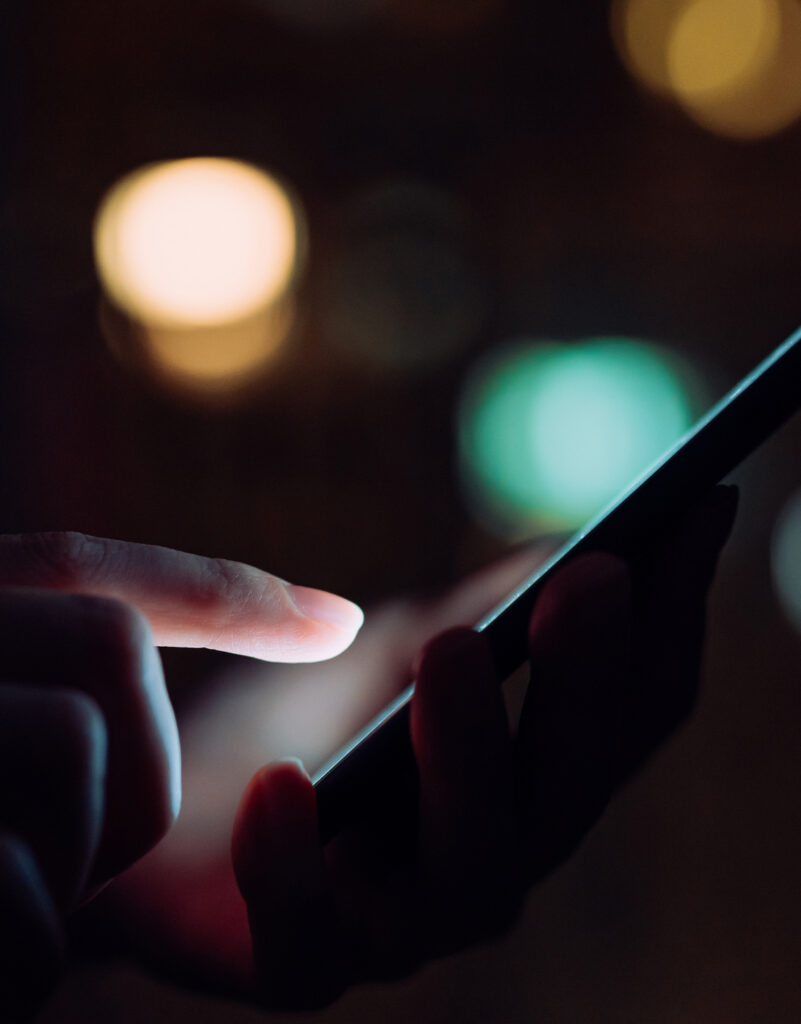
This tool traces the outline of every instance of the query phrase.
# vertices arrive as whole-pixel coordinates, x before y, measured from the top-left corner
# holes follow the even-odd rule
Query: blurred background
[[[335,590],[366,605],[439,592],[527,539],[577,528],[661,452],[714,400],[801,322],[801,2],[793,0],[268,0],[28,0],[0,12],[4,117],[0,219],[0,530],[76,529],[250,561],[294,581]],[[801,743],[801,459],[801,423],[791,423],[737,473],[742,507],[713,598],[703,697],[696,718],[623,794],[571,863],[532,895],[519,928],[504,940],[435,965],[407,982],[358,990],[316,1020],[797,1021],[801,1015]],[[126,962],[78,963],[42,1020],[253,1020],[255,1012],[179,992]],[[215,661],[167,657],[176,685]]]

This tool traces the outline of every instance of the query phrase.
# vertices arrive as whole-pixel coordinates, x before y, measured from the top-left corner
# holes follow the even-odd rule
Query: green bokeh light
[[[652,345],[627,339],[602,338],[576,343],[518,343],[478,366],[467,385],[459,412],[460,460],[468,498],[476,514],[494,529],[507,535],[523,535],[537,529],[570,529],[580,526],[610,502],[672,444],[693,422],[689,393],[673,357]]]

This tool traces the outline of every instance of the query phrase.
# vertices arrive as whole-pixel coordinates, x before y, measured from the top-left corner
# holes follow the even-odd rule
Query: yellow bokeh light
[[[653,90],[670,96],[699,124],[713,132],[735,138],[754,139],[773,134],[791,124],[801,113],[801,6],[797,0],[617,0],[613,6],[612,29],[617,48],[631,73]]]
[[[115,186],[102,203],[96,219],[94,240],[97,268],[107,294],[124,311],[146,325],[176,328],[217,325],[238,321],[266,307],[286,291],[296,266],[298,255],[298,229],[293,205],[284,190],[267,174],[254,167],[236,161],[213,158],[196,158],[151,165],[127,176]]]
[[[671,86],[667,61],[667,43],[671,31],[679,16],[692,0],[614,0],[611,11],[612,34],[619,54],[633,76],[657,92],[671,92]]]
[[[206,327],[183,331],[167,328],[151,328],[141,333],[145,351],[162,372],[187,384],[200,386],[238,383],[243,378],[249,378],[268,361],[286,338],[294,318],[294,310],[289,302],[280,303],[231,325]]]
[[[780,34],[780,13],[777,0],[696,0],[684,8],[673,25],[667,48],[667,62],[670,82],[678,97],[689,98],[730,92],[754,80],[776,56]]]
[[[690,116],[702,126],[716,133],[739,139],[756,139],[776,133],[791,124],[801,113],[801,7],[796,0],[697,0],[677,25],[669,46],[668,61],[673,78],[676,97]],[[719,77],[716,85],[711,74],[700,70],[701,53],[704,48],[710,53],[724,53],[724,45],[713,43],[716,37],[726,39],[731,71],[727,77],[722,60],[709,58],[710,65],[716,63]],[[738,32],[731,28],[723,29],[723,21],[731,21],[738,9],[743,15]],[[751,28],[750,40],[742,30],[747,23]]]
[[[97,270],[109,302],[102,308],[101,325],[112,348],[123,360],[167,384],[204,395],[229,393],[257,376],[289,335],[294,321],[293,283],[300,267],[304,238],[300,211],[283,188],[264,171],[237,161],[213,158],[195,158],[147,166],[125,177],[105,196],[96,218],[94,239]]]
[[[290,293],[270,306],[234,323],[191,328],[148,326],[129,317],[108,301],[102,302],[100,308],[100,324],[102,332],[114,354],[125,364],[175,393],[207,399],[216,396],[227,400],[242,392],[246,385],[258,380],[295,327],[295,302]]]

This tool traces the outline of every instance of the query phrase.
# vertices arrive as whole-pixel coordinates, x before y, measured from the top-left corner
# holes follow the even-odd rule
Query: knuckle
[[[242,590],[245,580],[246,570],[244,566],[236,562],[219,558],[212,558],[207,561],[208,570],[206,583],[199,593],[199,603],[211,608],[225,607],[231,604]]]
[[[38,567],[43,584],[60,589],[71,589],[79,586],[92,576],[93,572],[104,558],[104,541],[76,531],[58,531],[27,535],[23,542],[34,565]]]

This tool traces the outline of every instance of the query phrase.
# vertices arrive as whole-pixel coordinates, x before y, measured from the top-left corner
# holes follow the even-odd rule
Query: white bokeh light
[[[95,224],[95,251],[98,270],[108,294],[124,311],[146,324],[173,327],[206,326],[240,320],[271,304],[286,289],[298,259],[298,233],[293,206],[285,191],[266,172],[236,161],[214,158],[195,158],[148,166],[122,179],[102,202]]]

